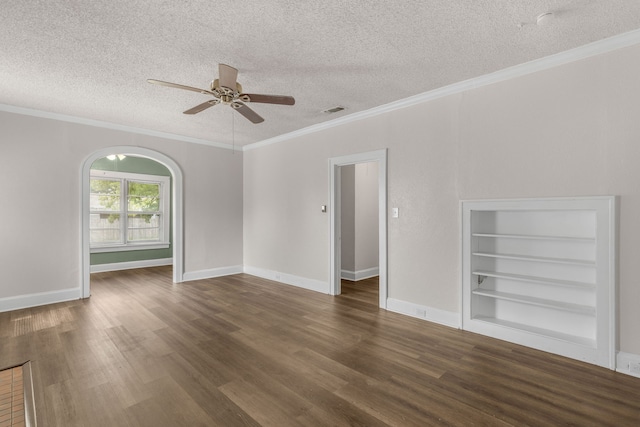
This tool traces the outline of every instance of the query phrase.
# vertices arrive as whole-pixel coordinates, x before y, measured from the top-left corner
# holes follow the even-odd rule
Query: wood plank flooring
[[[31,359],[38,426],[428,426],[432,425],[467,426],[640,426],[640,379],[583,363],[378,309],[376,279],[343,284],[343,296],[333,297],[241,274],[173,285],[170,267],[92,274],[92,298],[0,314],[0,367],[17,365]]]

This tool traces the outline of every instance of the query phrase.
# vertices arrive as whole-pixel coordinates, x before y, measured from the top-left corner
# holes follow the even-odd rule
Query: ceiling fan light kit
[[[238,112],[254,124],[260,123],[264,121],[262,117],[244,103],[264,103],[282,105],[294,105],[295,101],[294,97],[279,95],[249,94],[243,93],[241,84],[237,82],[238,70],[233,67],[223,64],[219,64],[219,78],[212,81],[209,90],[203,89],[152,79],[147,79],[148,83],[197,92],[206,95],[214,96],[214,98],[183,112],[185,114],[195,114],[220,103],[228,105]]]

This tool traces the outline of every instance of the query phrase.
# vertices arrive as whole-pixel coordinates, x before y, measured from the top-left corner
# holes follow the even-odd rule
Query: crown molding
[[[456,83],[356,113],[345,116],[255,143],[243,146],[243,151],[259,148],[346,124],[404,108],[412,106],[500,82],[516,78],[549,69],[635,45],[640,44],[640,30],[635,30],[598,41],[566,51],[510,67],[491,73]]]
[[[404,108],[427,102],[455,94],[549,69],[635,45],[640,44],[640,30],[635,30],[598,41],[566,51],[528,62],[510,67],[491,73],[456,83],[366,110],[307,127],[298,130],[241,147],[242,151],[252,150],[346,124]],[[180,141],[205,145],[223,149],[238,150],[239,148],[232,145],[185,136],[73,116],[4,104],[0,104],[1,111],[85,125]]]
[[[223,149],[236,150],[232,145],[216,142],[185,136],[146,129],[123,125],[91,119],[56,113],[4,104],[0,104],[0,111],[54,120],[102,128],[167,139],[210,146]]]

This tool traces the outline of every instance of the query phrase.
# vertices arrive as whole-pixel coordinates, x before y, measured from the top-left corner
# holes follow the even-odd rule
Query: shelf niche
[[[616,198],[612,196],[571,198],[461,201],[463,249],[462,254],[462,329],[603,366],[615,370],[616,332],[615,258],[616,250]]]

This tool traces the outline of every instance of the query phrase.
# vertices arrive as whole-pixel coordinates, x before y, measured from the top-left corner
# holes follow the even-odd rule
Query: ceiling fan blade
[[[236,84],[237,80],[238,70],[233,67],[229,66],[225,64],[219,64],[219,82],[220,86],[229,88],[235,91],[236,89]]]
[[[152,79],[148,79],[147,82],[153,84],[170,87],[196,92],[209,95],[216,96],[216,94],[211,91],[205,89],[201,89],[189,86],[182,85],[163,81]]]
[[[255,124],[260,123],[265,120],[253,110],[246,105],[239,101],[235,101],[234,103],[239,107],[232,107],[250,121]]]
[[[249,99],[243,98],[242,99],[247,102],[264,103],[287,105],[295,105],[295,99],[290,96],[273,95],[253,94],[241,94],[241,96],[247,96]]]
[[[183,112],[183,114],[196,114],[221,102],[217,99],[213,99],[198,105],[190,109]]]

